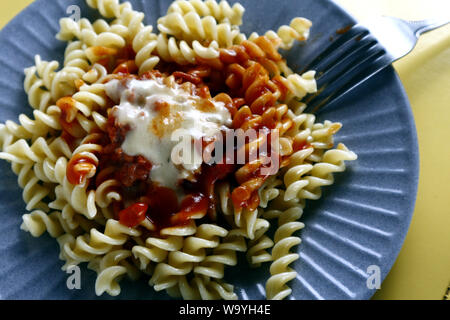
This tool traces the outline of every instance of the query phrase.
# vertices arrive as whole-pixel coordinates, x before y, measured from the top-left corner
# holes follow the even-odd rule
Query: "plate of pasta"
[[[315,70],[300,71],[326,46],[337,31],[356,21],[330,0],[309,0],[288,2],[192,0],[161,1],[77,0],[73,2],[37,0],[1,30],[0,66],[3,76],[0,80],[1,231],[0,298],[13,299],[369,299],[389,271],[401,247],[412,217],[418,181],[418,149],[414,122],[405,93],[392,67],[383,71],[318,115],[306,113],[305,97],[317,91]]]

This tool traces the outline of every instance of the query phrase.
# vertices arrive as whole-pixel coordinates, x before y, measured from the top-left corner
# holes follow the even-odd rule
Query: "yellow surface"
[[[394,64],[405,87],[411,103],[417,127],[421,157],[419,191],[413,220],[402,250],[393,268],[373,299],[442,299],[446,288],[450,281],[450,25],[423,35],[413,53]],[[362,19],[375,14],[391,15],[407,19],[422,19],[446,15],[450,19],[450,0],[336,0],[357,17]],[[2,0],[0,4],[0,27],[4,26],[8,21],[27,5],[32,0]]]

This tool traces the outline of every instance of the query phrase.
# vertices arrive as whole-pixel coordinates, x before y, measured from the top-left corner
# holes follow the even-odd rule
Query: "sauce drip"
[[[119,217],[119,222],[123,225],[131,228],[135,227],[145,220],[146,216],[146,213],[148,209],[148,205],[144,203],[136,203],[132,205],[121,211],[120,210]]]

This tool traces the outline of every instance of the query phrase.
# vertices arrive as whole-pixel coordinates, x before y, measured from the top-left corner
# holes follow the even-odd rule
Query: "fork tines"
[[[334,101],[357,85],[385,67],[390,62],[385,50],[369,32],[367,29],[360,25],[355,25],[338,38],[325,50],[306,67],[303,71],[314,70],[317,72],[317,83],[318,89],[317,93],[310,95],[305,99],[305,103],[308,105],[307,112],[316,113],[327,105]]]

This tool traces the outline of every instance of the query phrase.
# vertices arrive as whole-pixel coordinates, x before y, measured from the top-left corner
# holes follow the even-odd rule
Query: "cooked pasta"
[[[119,294],[121,290],[118,283],[123,276],[127,275],[130,279],[135,280],[139,278],[139,271],[129,262],[126,259],[131,257],[131,252],[128,250],[115,250],[108,253],[101,258],[98,257],[90,261],[88,267],[98,273],[95,285],[95,290],[97,295],[102,295],[105,291],[112,296],[115,296]]]
[[[86,0],[87,4],[102,16],[97,20],[61,18],[57,38],[67,43],[62,67],[57,61],[45,61],[37,54],[34,66],[25,69],[24,87],[33,116],[19,115],[18,122],[9,120],[0,125],[0,158],[9,162],[18,179],[29,212],[23,215],[21,228],[36,238],[47,232],[58,241],[64,271],[85,261],[97,274],[95,293],[115,296],[121,294],[120,281],[125,275],[135,281],[143,273],[154,290],[185,299],[238,299],[233,286],[225,282],[227,268],[238,266],[238,255],[245,255],[251,267],[270,266],[270,276],[266,284],[267,299],[284,299],[292,292],[288,283],[298,275],[292,265],[300,256],[294,251],[301,241],[297,232],[305,226],[300,220],[307,200],[317,200],[322,196],[321,189],[334,183],[333,173],[345,171],[345,161],[356,160],[357,156],[341,143],[334,149],[334,137],[342,125],[331,121],[317,123],[314,115],[305,113],[304,96],[317,91],[314,71],[298,74],[288,66],[279,49],[289,50],[298,41],[307,41],[312,21],[298,17],[275,31],[268,30],[263,36],[253,33],[248,36],[240,31],[245,9],[239,4],[230,5],[226,0],[175,0],[157,23],[157,30],[144,23],[145,13],[134,10],[130,3],[117,0]],[[174,136],[183,138],[178,145]]]
[[[48,214],[41,210],[37,210],[23,216],[23,222],[20,228],[25,231],[30,232],[34,237],[38,237],[47,232],[53,237],[55,238],[61,235],[64,231],[61,225],[64,221],[62,217],[60,212],[55,212]]]
[[[242,24],[242,19],[245,9],[241,4],[237,3],[232,6],[226,1],[217,2],[213,0],[208,0],[204,1],[200,0],[175,0],[170,6],[168,10],[169,14],[174,12],[179,13],[184,15],[190,12],[194,12],[203,17],[211,16],[215,19],[220,23],[224,22],[228,22],[233,25],[237,25],[238,26]]]
[[[202,17],[194,11],[191,11],[183,15],[176,12],[170,13],[158,20],[158,28],[160,32],[173,36],[178,39],[183,39],[186,41],[191,42],[195,40],[200,41],[216,41],[220,47],[229,47],[234,44],[238,44],[247,38],[240,31],[238,27],[230,25],[229,23],[218,23],[214,17],[210,16]]]

